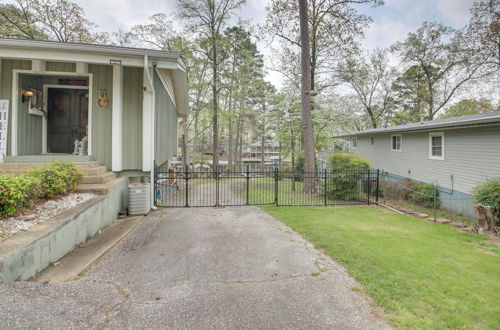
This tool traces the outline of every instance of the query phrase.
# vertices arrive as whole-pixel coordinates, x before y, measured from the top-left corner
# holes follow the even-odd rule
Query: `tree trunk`
[[[308,17],[308,9],[307,0],[298,0],[299,5],[300,27],[301,49],[301,99],[302,115],[303,139],[305,166],[305,172],[314,172],[314,159],[313,132],[311,114],[311,80],[309,36]],[[312,193],[316,191],[316,185],[315,178],[310,175],[304,175],[304,179],[303,192],[308,193]]]
[[[228,123],[228,167],[231,172],[233,169],[233,138],[232,119],[232,115],[230,112],[230,115]]]
[[[216,48],[217,46],[215,40],[212,45],[213,49],[213,61],[212,66],[213,72],[212,83],[213,105],[213,116],[212,120],[213,128],[213,159],[212,163],[213,165],[213,169],[217,169],[219,157],[218,130],[218,88],[217,84],[218,80],[217,59],[217,52]]]
[[[295,191],[295,169],[295,141],[292,133],[291,148],[291,157],[292,175],[292,191]]]
[[[264,168],[264,161],[265,161],[264,157],[265,149],[265,137],[264,132],[262,132],[261,137],[261,168]]]

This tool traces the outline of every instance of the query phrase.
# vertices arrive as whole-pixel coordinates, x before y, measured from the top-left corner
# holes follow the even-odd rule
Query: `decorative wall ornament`
[[[107,95],[107,90],[105,89],[98,89],[98,94],[97,103],[100,108],[105,109],[108,107],[109,103]]]

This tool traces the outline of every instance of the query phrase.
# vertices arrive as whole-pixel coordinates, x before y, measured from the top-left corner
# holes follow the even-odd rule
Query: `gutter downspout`
[[[149,69],[149,59],[147,53],[144,56],[144,68],[145,76],[147,76],[147,81],[146,83],[149,90],[152,95],[151,104],[151,123],[150,132],[151,136],[150,169],[150,203],[151,209],[155,210],[156,208],[154,205],[154,179],[155,153],[155,93],[154,86]]]

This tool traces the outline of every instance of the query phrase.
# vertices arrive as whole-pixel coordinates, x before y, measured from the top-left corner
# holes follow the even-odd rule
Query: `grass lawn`
[[[345,265],[350,273],[388,314],[390,322],[397,327],[404,328],[436,329],[441,328],[464,329],[500,329],[500,247],[488,243],[483,236],[461,232],[450,226],[442,225],[391,212],[374,206],[340,207],[329,208],[321,207],[285,207],[263,206],[264,210],[304,236],[319,248],[323,249],[335,259]]]

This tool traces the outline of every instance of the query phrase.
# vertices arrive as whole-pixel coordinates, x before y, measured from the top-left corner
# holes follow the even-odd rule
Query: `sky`
[[[408,33],[414,31],[425,21],[436,21],[456,28],[460,28],[467,24],[470,18],[469,10],[475,0],[385,0],[385,5],[374,8],[368,5],[361,5],[357,7],[360,12],[373,18],[373,22],[367,30],[363,45],[368,50],[378,47],[386,47],[398,40],[404,40]],[[134,25],[138,24],[147,23],[148,17],[159,12],[175,15],[176,0],[72,0],[84,8],[88,18],[99,26],[99,30],[106,31],[127,30]],[[243,18],[251,20],[254,24],[263,24],[265,19],[265,8],[271,0],[247,0],[246,4],[238,14]],[[280,87],[282,78],[279,73],[269,70],[266,78],[276,86]],[[263,43],[258,45],[264,56],[270,55],[267,46]]]

